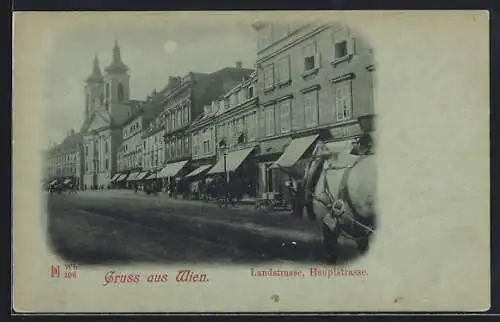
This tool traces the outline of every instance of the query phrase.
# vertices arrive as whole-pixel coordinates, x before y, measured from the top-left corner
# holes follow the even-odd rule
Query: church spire
[[[128,68],[123,62],[121,56],[120,47],[119,47],[117,38],[115,38],[115,41],[113,49],[113,56],[112,63],[107,67],[106,68],[106,72],[111,73],[125,73],[128,69]]]
[[[98,55],[97,57],[97,53],[96,52],[93,63],[93,67],[92,74],[85,80],[88,82],[98,82],[102,81],[103,77],[100,69]]]

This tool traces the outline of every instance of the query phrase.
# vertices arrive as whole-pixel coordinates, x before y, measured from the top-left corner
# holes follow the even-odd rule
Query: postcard
[[[13,306],[17,313],[109,313],[114,312],[201,313],[306,312],[485,311],[490,307],[489,108],[489,16],[487,11],[237,11],[201,12],[15,12],[13,22]]]

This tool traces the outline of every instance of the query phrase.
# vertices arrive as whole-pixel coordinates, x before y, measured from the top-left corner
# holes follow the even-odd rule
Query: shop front
[[[285,182],[291,178],[299,178],[301,175],[300,169],[304,167],[298,160],[305,152],[317,137],[304,139],[293,139],[288,136],[260,142],[260,152],[258,158],[258,170],[259,194],[270,193],[283,193],[286,189]]]
[[[170,195],[179,193],[184,194],[187,188],[184,186],[184,182],[180,179],[187,171],[189,160],[184,160],[182,161],[174,162],[168,164],[158,172],[155,175],[156,181],[160,180],[163,182],[156,182],[156,184],[159,184],[159,187],[165,187],[164,189],[168,191]]]
[[[255,197],[256,195],[257,179],[256,181],[257,168],[254,153],[256,151],[256,147],[249,147],[238,150],[229,152],[224,151],[215,165],[207,172],[207,176],[211,178],[217,178],[224,179],[227,183],[234,184],[241,189],[241,193],[250,197]]]

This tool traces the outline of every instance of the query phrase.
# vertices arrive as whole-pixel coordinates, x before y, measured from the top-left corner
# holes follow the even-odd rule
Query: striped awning
[[[119,173],[116,173],[116,175],[115,173],[111,179],[111,182],[113,182],[122,174]]]
[[[187,173],[186,177],[193,177],[206,171],[212,167],[214,165],[212,164],[208,165],[204,165],[199,167],[188,174]]]
[[[177,175],[184,167],[187,163],[188,162],[186,159],[185,161],[181,161],[174,163],[167,164],[157,175],[157,178],[162,178],[173,177]]]
[[[125,180],[127,176],[127,174],[122,174],[114,181],[116,182],[120,182]]]
[[[128,176],[126,180],[127,181],[134,181],[136,177],[140,172],[141,171],[133,171],[135,172],[131,172]]]
[[[312,135],[314,136],[303,137],[295,139],[291,142],[280,157],[270,168],[286,168],[293,167],[297,162],[304,154],[309,147],[315,142],[319,135]]]
[[[155,178],[155,174],[159,171],[152,171],[144,177],[143,180],[150,180]]]
[[[150,172],[146,171],[142,171],[144,172],[141,172],[136,176],[134,180],[137,181],[145,179],[145,178],[148,174]]]
[[[239,167],[241,165],[254,149],[254,147],[249,148],[231,152],[225,157],[227,158],[222,157],[212,169],[207,174],[215,174],[224,173],[225,171],[230,172],[236,171]]]

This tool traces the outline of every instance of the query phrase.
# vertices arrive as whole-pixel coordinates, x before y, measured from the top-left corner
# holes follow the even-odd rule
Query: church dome
[[[115,44],[113,50],[113,59],[110,65],[105,68],[106,73],[124,73],[128,71],[128,66],[124,64],[121,58],[120,48],[119,47],[117,41],[115,41]]]

